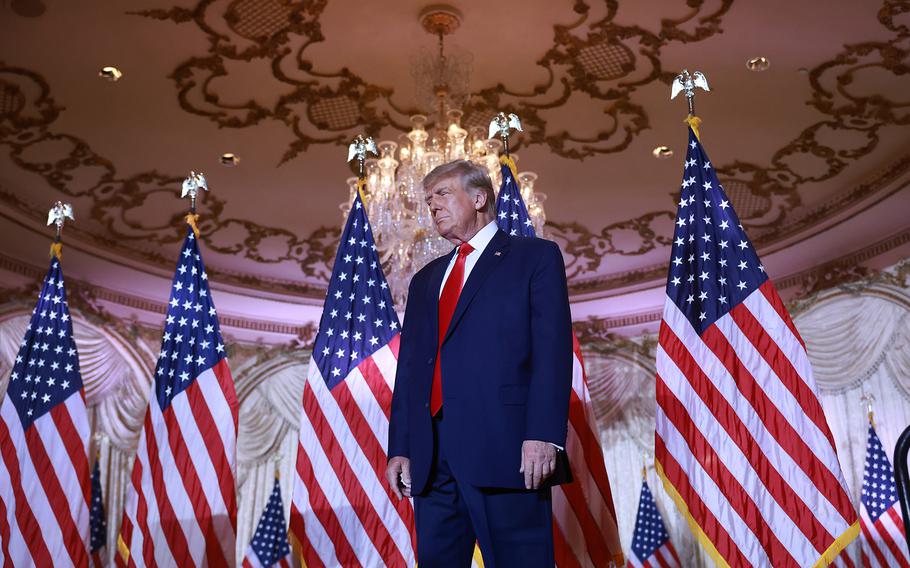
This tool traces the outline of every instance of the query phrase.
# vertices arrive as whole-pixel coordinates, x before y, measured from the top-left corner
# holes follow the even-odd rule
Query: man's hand
[[[411,485],[410,462],[408,458],[397,456],[389,460],[386,471],[386,478],[393,492],[397,498],[410,497]]]
[[[556,449],[552,444],[543,441],[525,440],[522,446],[522,458],[520,472],[524,474],[526,489],[538,489],[543,481],[552,475],[555,471]]]

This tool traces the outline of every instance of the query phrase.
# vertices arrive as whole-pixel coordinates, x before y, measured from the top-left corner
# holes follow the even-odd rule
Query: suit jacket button
[[[425,403],[425,408],[429,408],[429,403]]]
[[[432,357],[427,359],[427,364],[432,364],[434,360]]]

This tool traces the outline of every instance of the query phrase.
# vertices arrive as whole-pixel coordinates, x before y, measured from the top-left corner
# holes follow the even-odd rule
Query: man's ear
[[[484,211],[487,207],[487,193],[483,191],[476,191],[474,201],[474,207],[476,211]]]

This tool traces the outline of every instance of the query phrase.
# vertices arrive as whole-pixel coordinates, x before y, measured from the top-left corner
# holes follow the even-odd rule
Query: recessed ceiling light
[[[239,157],[232,153],[225,153],[220,156],[219,161],[221,164],[227,167],[234,167],[238,165],[240,160]]]
[[[755,57],[748,60],[746,64],[747,68],[751,71],[755,72],[759,72],[767,70],[770,66],[770,62],[767,58],[763,57]]]
[[[99,77],[103,78],[109,81],[114,82],[118,81],[122,76],[122,72],[118,68],[111,66],[105,66],[98,73]]]
[[[674,152],[666,146],[657,146],[652,150],[652,154],[655,158],[660,159],[666,159],[672,156]]]

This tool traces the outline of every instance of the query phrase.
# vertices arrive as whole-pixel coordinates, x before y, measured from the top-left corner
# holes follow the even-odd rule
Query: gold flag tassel
[[[696,137],[700,141],[700,133],[699,128],[701,124],[702,120],[698,116],[689,114],[684,121],[692,130]]]
[[[511,171],[513,177],[517,182],[518,176],[517,167],[514,160],[511,156],[503,153],[500,157],[500,163],[509,167]]]
[[[189,213],[185,217],[185,222],[192,228],[195,237],[199,238],[200,232],[198,226],[199,216],[196,207],[197,197],[200,190],[208,192],[207,182],[203,174],[200,172],[191,171],[188,177],[183,181],[181,194],[181,198],[189,197],[190,201]]]
[[[348,162],[357,160],[358,177],[356,187],[359,196],[365,207],[366,203],[364,189],[366,186],[365,163],[367,154],[378,155],[378,150],[372,138],[358,134],[349,146],[348,157]]]
[[[194,233],[194,234],[198,239],[200,232],[197,223],[199,220],[199,215],[194,213],[188,213],[185,217],[186,223],[190,226]]]
[[[49,211],[48,215],[47,226],[55,225],[55,235],[52,243],[50,247],[50,258],[56,258],[59,262],[62,257],[62,230],[66,219],[74,221],[73,209],[71,204],[57,201]]]
[[[366,179],[362,177],[359,177],[356,185],[358,194],[362,202],[366,205],[365,195],[364,190],[366,186]]]

